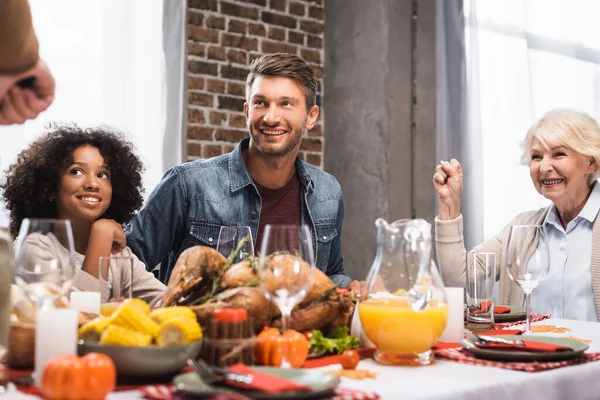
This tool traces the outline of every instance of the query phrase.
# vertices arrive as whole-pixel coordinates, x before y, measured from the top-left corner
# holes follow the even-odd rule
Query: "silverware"
[[[249,374],[247,375],[234,373],[222,368],[216,367],[212,367],[207,364],[201,359],[196,360],[189,358],[186,363],[208,384],[215,384],[222,383],[225,379],[247,384],[251,384],[253,380],[253,376]]]
[[[525,343],[521,340],[511,340],[493,336],[477,335],[465,328],[465,333],[468,338],[475,344],[495,343],[511,345],[525,346]]]

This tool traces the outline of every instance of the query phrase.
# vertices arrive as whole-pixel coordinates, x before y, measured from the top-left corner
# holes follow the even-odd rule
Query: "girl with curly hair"
[[[127,248],[123,225],[131,221],[143,202],[142,193],[142,178],[143,164],[135,153],[133,146],[119,133],[106,128],[84,130],[74,126],[54,126],[52,130],[33,142],[29,147],[18,155],[17,162],[11,165],[7,171],[4,183],[0,186],[6,207],[10,212],[10,232],[13,237],[17,237],[23,218],[50,218],[67,219],[71,221],[76,255],[75,265],[76,269],[72,285],[74,290],[96,290],[99,286],[99,257],[111,255],[134,258],[133,274],[130,267],[116,262],[111,263],[108,280],[111,297],[117,298],[130,291],[133,297],[141,298],[151,305],[155,305],[163,295],[165,286],[146,270],[145,265]],[[40,235],[29,241],[28,255],[41,258],[65,249],[53,235]]]

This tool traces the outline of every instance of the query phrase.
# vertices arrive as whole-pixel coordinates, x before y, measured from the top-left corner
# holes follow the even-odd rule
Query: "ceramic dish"
[[[252,399],[303,399],[320,398],[331,395],[334,389],[340,382],[339,378],[321,371],[306,369],[285,369],[272,367],[252,366],[254,370],[281,377],[299,384],[305,385],[310,387],[311,391],[300,391],[277,393],[270,393],[246,390],[240,390],[239,392]],[[235,392],[235,389],[224,387],[214,387],[207,384],[194,371],[176,376],[173,381],[174,385],[177,389],[185,394],[198,397],[204,397],[213,396],[219,393]]]
[[[526,308],[519,306],[503,306],[510,308],[510,312],[502,314],[494,313],[494,318],[495,322],[499,323],[506,322],[512,322],[526,319]]]
[[[202,345],[202,341],[193,342],[186,345],[178,346],[167,346],[163,347],[155,346],[142,347],[124,346],[102,345],[95,343],[87,343],[80,341],[78,347],[78,352],[80,356],[84,355],[91,352],[103,353],[111,358],[115,364],[117,371],[118,377],[144,377],[173,375],[179,372],[186,364],[186,360],[189,358],[197,357],[200,352]]]
[[[576,340],[554,337],[527,335],[498,335],[497,337],[513,340],[527,340],[565,346],[572,350],[562,351],[540,352],[526,351],[511,349],[500,349],[480,348],[474,345],[473,342],[465,338],[460,342],[464,349],[478,357],[498,361],[558,361],[570,359],[579,356],[590,347],[586,344]]]

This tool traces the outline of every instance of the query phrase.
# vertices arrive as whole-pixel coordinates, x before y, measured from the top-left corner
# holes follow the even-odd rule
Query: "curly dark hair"
[[[73,152],[80,147],[89,145],[97,148],[104,159],[111,175],[112,199],[110,206],[101,218],[110,218],[121,224],[125,224],[131,221],[143,203],[142,173],[144,169],[143,164],[135,152],[133,144],[125,139],[122,133],[107,127],[83,129],[76,126],[52,125],[49,131],[35,141],[18,155],[17,162],[11,165],[5,173],[4,181],[0,185],[5,206],[10,212],[9,232],[14,238],[18,235],[22,220],[26,218],[57,218],[57,207],[53,199],[57,197],[56,191],[60,174],[73,163]]]

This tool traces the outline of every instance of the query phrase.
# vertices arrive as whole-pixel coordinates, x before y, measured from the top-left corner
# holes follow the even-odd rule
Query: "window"
[[[549,202],[535,191],[527,167],[520,166],[521,144],[529,127],[545,113],[554,108],[574,108],[583,110],[595,118],[600,117],[600,25],[597,20],[600,10],[600,3],[593,0],[488,0],[484,1],[466,0],[465,5],[467,54],[467,83],[469,91],[474,91],[479,97],[479,102],[471,103],[471,107],[479,107],[479,122],[469,125],[478,128],[482,141],[481,155],[483,174],[483,187],[477,191],[483,198],[483,232],[485,240],[497,233],[518,213],[546,206]],[[478,114],[469,109],[467,118]]]

